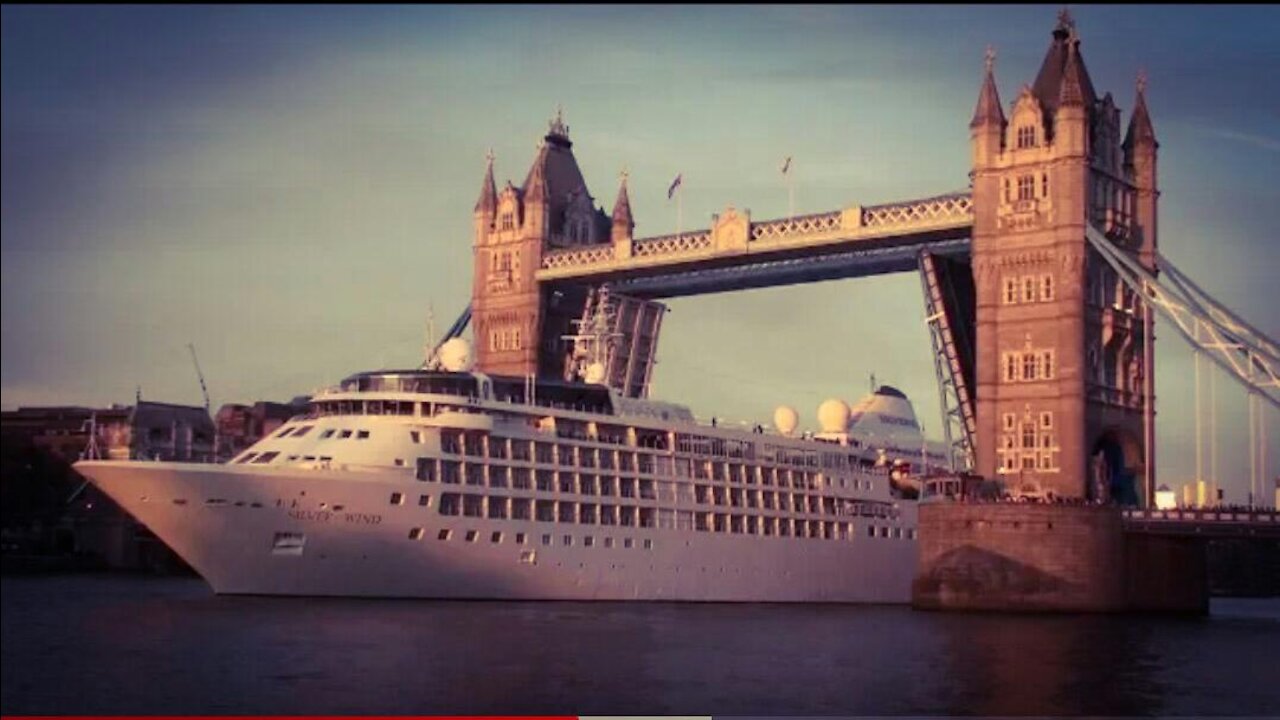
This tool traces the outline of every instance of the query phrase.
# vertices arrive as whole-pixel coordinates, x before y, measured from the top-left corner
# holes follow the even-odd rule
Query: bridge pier
[[[1125,533],[1121,509],[1114,506],[1023,503],[937,502],[920,505],[917,577],[913,583],[912,604],[916,609],[1048,612],[1102,612],[1153,611],[1204,614],[1209,610],[1205,540]]]
[[[1133,534],[1125,534],[1125,573],[1127,609],[1141,611],[1207,614],[1209,595],[1207,540],[1202,538]]]

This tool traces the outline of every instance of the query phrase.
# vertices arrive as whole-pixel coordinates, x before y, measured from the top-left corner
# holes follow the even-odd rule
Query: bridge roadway
[[[712,227],[674,234],[547,251],[535,276],[540,282],[596,284],[607,282],[616,290],[631,296],[652,299],[916,270],[920,251],[967,258],[973,222],[972,197],[965,192],[874,206],[852,206],[841,210],[752,223],[748,213],[730,208],[713,217]]]
[[[1138,533],[1186,537],[1241,538],[1280,538],[1280,511],[1269,509],[1235,509],[1231,510],[1215,509],[1177,509],[1165,510],[1143,509],[1129,509],[1123,511],[1123,528],[1126,533]]]

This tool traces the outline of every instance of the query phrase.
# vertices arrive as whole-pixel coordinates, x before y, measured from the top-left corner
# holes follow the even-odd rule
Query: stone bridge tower
[[[988,50],[986,73],[971,126],[975,222],[971,249],[977,297],[977,472],[987,477],[1002,477],[1011,488],[1036,487],[1064,496],[1137,501],[1153,440],[1144,419],[1151,359],[1145,308],[1092,249],[1084,234],[1089,223],[1154,272],[1156,241],[1156,144],[1141,80],[1126,138],[1120,135],[1120,114],[1109,92],[1099,99],[1085,66],[1074,24],[1064,10],[1035,82],[1022,88],[1005,117],[993,76],[994,53]]]
[[[570,288],[553,290],[539,286],[535,276],[545,251],[561,247],[609,243],[613,221],[601,208],[595,207],[571,149],[568,128],[558,113],[539,148],[522,186],[516,187],[510,181],[498,192],[494,180],[491,154],[475,212],[472,313],[477,369],[494,374],[559,376],[568,350],[561,337],[571,330],[570,321],[582,315],[586,292]]]

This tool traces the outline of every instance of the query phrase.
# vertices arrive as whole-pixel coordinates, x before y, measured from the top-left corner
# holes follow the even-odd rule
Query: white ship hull
[[[86,461],[75,467],[170,546],[220,594],[520,599],[908,603],[916,559],[914,533],[868,537],[869,519],[858,519],[848,536],[837,540],[702,532],[691,529],[627,527],[440,515],[435,511],[442,485],[417,483],[408,472],[317,471],[171,463]],[[915,507],[906,507],[901,526],[915,527]],[[403,493],[403,505],[388,504],[391,493]],[[429,495],[428,506],[419,506],[420,495]]]

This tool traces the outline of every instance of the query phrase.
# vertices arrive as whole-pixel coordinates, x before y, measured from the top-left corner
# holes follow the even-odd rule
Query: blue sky
[[[684,173],[684,228],[703,226],[728,203],[764,219],[786,213],[787,197],[778,169],[783,157],[793,155],[799,213],[919,197],[966,188],[969,165],[968,130],[987,44],[996,46],[998,87],[1006,104],[1036,73],[1057,14],[1056,6],[738,7],[417,6],[3,7],[3,173],[0,195],[3,405],[129,403],[139,383],[146,398],[198,404],[199,388],[185,344],[195,342],[214,403],[291,398],[358,370],[418,363],[430,304],[444,328],[469,299],[471,218],[487,148],[494,148],[498,181],[522,179],[556,104],[563,104],[578,159],[596,202],[610,208],[621,168],[628,168],[639,237],[672,232],[677,218],[666,185]],[[1274,337],[1280,335],[1275,274],[1280,265],[1280,85],[1280,10],[1274,7],[1074,7],[1094,86],[1112,93],[1127,116],[1139,67],[1150,75],[1148,99],[1161,147],[1161,248],[1214,295]],[[766,422],[777,403],[793,404],[809,425],[822,398],[860,398],[871,374],[908,392],[927,426],[937,432],[938,402],[917,276],[903,275],[674,300],[659,346],[655,395],[689,403],[699,415]],[[1162,481],[1189,479],[1193,464],[1191,354],[1170,327],[1160,333],[1157,381]],[[1220,473],[1237,492],[1247,476],[1247,414],[1240,390],[1218,377]],[[1280,468],[1280,414],[1267,411],[1270,465]]]

